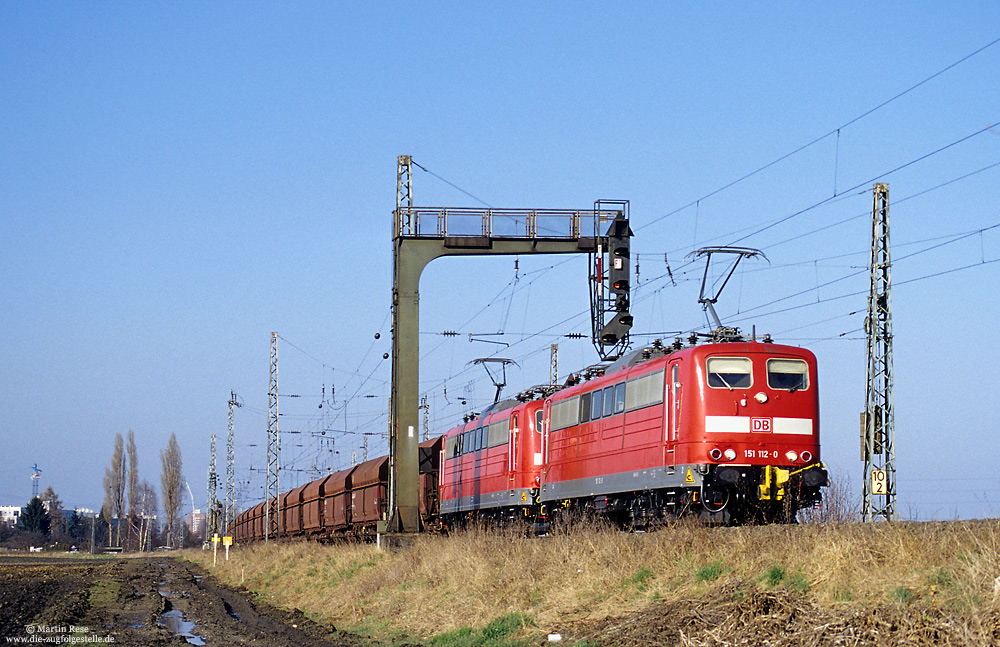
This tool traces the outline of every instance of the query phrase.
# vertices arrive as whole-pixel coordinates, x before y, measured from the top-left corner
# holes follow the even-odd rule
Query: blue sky
[[[236,413],[238,480],[246,503],[262,495],[270,332],[278,331],[281,393],[282,429],[290,485],[361,456],[366,433],[372,455],[384,449],[390,351],[391,227],[397,154],[409,154],[426,169],[413,177],[416,205],[493,206],[587,209],[598,199],[629,199],[640,273],[633,299],[637,333],[688,331],[706,324],[697,302],[699,270],[683,261],[697,247],[735,242],[763,249],[770,262],[747,262],[717,305],[723,320],[815,350],[821,363],[823,456],[836,472],[859,483],[858,414],[864,405],[866,269],[870,239],[871,181],[889,182],[892,217],[897,448],[901,514],[911,518],[979,517],[1000,514],[1000,480],[993,475],[996,426],[989,367],[1000,362],[993,332],[1000,218],[1000,130],[982,131],[1000,120],[1000,43],[950,66],[1000,38],[996,3],[692,4],[524,3],[347,3],[0,4],[0,332],[0,418],[4,450],[0,504],[23,504],[30,497],[32,463],[69,506],[98,507],[115,434],[136,431],[142,477],[159,486],[159,452],[176,432],[197,506],[204,506],[210,434],[217,434],[222,460],[230,389],[246,404]],[[596,361],[591,344],[561,336],[589,330],[585,258],[527,257],[509,258],[436,260],[421,278],[422,383],[435,433],[491,400],[494,388],[472,359],[489,355],[511,357],[510,389],[547,381],[550,343],[559,343],[561,375]],[[805,149],[721,192],[717,189],[819,138]],[[508,345],[469,341],[469,334],[501,333],[488,338]],[[806,210],[743,241],[744,234]],[[678,284],[666,278],[665,254]]]

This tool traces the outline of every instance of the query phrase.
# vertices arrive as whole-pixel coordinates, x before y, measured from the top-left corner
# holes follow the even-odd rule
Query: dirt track
[[[197,567],[164,555],[151,557],[104,559],[75,559],[33,556],[0,556],[0,638],[6,643],[9,637],[35,638],[36,644],[91,640],[122,645],[196,645],[351,646],[361,644],[355,637],[309,620],[300,613],[285,612],[253,599],[249,593],[230,589],[216,583]]]

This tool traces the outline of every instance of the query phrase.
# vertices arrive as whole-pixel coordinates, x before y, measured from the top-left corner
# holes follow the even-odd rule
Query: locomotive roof
[[[743,346],[756,344],[764,345],[778,352],[787,352],[792,349],[809,352],[806,349],[773,343],[767,336],[763,341],[743,339],[698,344],[682,348],[676,341],[672,346],[664,346],[657,343],[630,352],[608,365],[604,371],[605,375],[611,374],[620,370],[630,368],[654,359],[684,351],[697,352],[705,352],[736,344]]]
[[[689,346],[681,346],[679,340],[669,347],[656,343],[630,352],[613,362],[604,366],[589,367],[586,371],[570,376],[567,382],[558,392],[566,390],[588,382],[593,378],[612,377],[617,373],[658,359],[677,354],[701,356],[731,348],[733,352],[766,351],[777,353],[795,353],[812,355],[810,350],[800,347],[773,343],[768,336],[764,340],[746,339],[736,339],[697,344]]]
[[[508,409],[512,408],[521,403],[517,400],[513,398],[494,403],[489,406],[476,417],[479,418],[484,418],[489,415]]]

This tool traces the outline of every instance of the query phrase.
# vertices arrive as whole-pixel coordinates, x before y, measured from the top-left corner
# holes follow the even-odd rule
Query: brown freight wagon
[[[323,526],[323,517],[322,484],[330,477],[328,476],[310,482],[305,485],[302,494],[301,517],[302,521],[301,526],[302,532],[308,537],[315,536],[322,532]]]
[[[251,508],[251,523],[250,525],[251,535],[253,539],[264,539],[265,514],[266,502],[262,502]]]
[[[384,456],[357,465],[350,476],[349,482],[351,501],[350,512],[351,516],[350,523],[355,532],[362,532],[366,530],[372,530],[377,522],[382,520],[386,499],[388,475],[388,457]]]
[[[330,475],[323,483],[323,514],[326,533],[330,536],[342,535],[350,529],[351,519],[349,483],[350,475],[357,469],[353,467]]]
[[[301,486],[282,495],[282,507],[281,512],[282,522],[281,533],[285,535],[294,536],[298,535],[302,533],[302,493],[306,486]]]

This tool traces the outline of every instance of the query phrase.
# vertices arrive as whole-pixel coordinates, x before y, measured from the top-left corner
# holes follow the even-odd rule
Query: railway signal
[[[629,244],[632,233],[626,220],[620,214],[611,224],[608,231],[609,247],[609,283],[612,291],[615,295],[615,308],[617,312],[627,313],[629,309]]]
[[[609,211],[616,213],[605,233],[595,231],[595,238],[598,242],[596,252],[591,255],[591,300],[593,335],[593,342],[601,360],[613,360],[621,356],[629,346],[629,332],[633,323],[633,318],[629,311],[630,305],[630,239],[633,234],[629,226],[628,201],[598,201],[594,208],[598,213]],[[604,221],[598,215],[595,219],[595,229]]]

